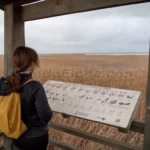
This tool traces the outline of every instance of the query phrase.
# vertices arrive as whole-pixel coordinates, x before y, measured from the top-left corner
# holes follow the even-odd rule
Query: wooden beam
[[[82,138],[86,139],[102,144],[106,146],[112,147],[117,149],[126,150],[143,150],[140,148],[136,147],[129,144],[122,143],[114,140],[112,139],[107,138],[100,136],[94,135],[90,133],[88,133],[81,131],[65,126],[53,123],[50,123],[49,127],[50,127],[57,130],[62,131],[69,134],[76,136],[82,137]]]
[[[15,6],[19,6],[32,3],[42,1],[40,0],[17,0],[17,2],[13,4],[15,4]]]
[[[146,114],[146,121],[145,126],[144,139],[144,150],[150,150],[150,114]]]
[[[49,142],[50,144],[65,150],[80,150],[80,148],[74,146],[64,143],[63,143],[60,141],[54,139],[50,139]]]
[[[10,4],[14,4],[16,7],[16,5],[19,6],[26,4],[40,1],[41,0],[0,0],[0,5],[4,5],[3,6]]]
[[[144,131],[145,121],[143,121],[133,120],[131,123],[131,125],[129,129],[122,128],[118,128],[119,131],[125,133],[129,132],[128,131],[128,130],[142,134],[144,134]]]
[[[0,1],[0,9],[3,10],[4,10],[4,6],[10,4],[14,4],[15,6],[19,6],[32,3],[41,1],[39,0],[2,0],[4,1]]]
[[[139,133],[144,134],[144,131],[145,121],[141,121],[135,120],[133,121],[132,121],[130,129],[131,131]],[[2,131],[1,133],[0,131],[0,136],[3,135]]]
[[[13,69],[12,60],[13,53],[16,47],[17,48],[19,46],[23,46],[25,45],[24,32],[24,21],[23,23],[22,18],[21,7],[14,7],[14,5],[13,4],[9,4],[4,7],[5,13],[5,46],[4,64],[4,76],[6,76],[11,74]]]
[[[144,134],[144,131],[145,121],[139,121],[136,120],[132,121],[131,125],[130,130],[136,132],[143,134]]]
[[[25,21],[29,21],[39,19],[56,16],[61,15],[69,14],[73,13],[82,12],[86,11],[112,7],[125,5],[141,3],[148,2],[148,0],[46,0],[48,1],[41,2],[23,7],[23,20]]]

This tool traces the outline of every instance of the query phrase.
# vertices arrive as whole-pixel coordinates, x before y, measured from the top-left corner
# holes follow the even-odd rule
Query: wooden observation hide
[[[5,15],[4,20],[5,18],[5,49],[4,62],[5,60],[4,67],[5,67],[4,72],[5,76],[9,75],[13,71],[12,60],[12,55],[15,48],[19,46],[24,46],[25,42],[24,25],[25,21],[29,21],[39,19],[51,17],[68,14],[87,11],[101,9],[126,5],[150,2],[147,0],[47,0],[43,1],[37,0],[0,0],[0,9],[4,10]],[[79,131],[63,126],[57,124],[51,123],[50,125],[51,127],[64,132],[90,140],[109,146],[119,149],[130,150],[137,150],[140,149],[130,145],[120,143],[116,141],[93,135]],[[150,150],[150,128],[149,130],[150,124],[150,64],[149,66],[149,77],[148,82],[149,82],[147,91],[146,112],[146,121],[134,121],[132,122],[130,130],[144,134],[144,143],[143,150]],[[77,149],[72,146],[68,146],[68,145],[54,140],[50,140],[52,145],[53,144],[64,149]],[[12,150],[11,144],[11,140],[6,137],[5,142],[5,148],[8,150]]]

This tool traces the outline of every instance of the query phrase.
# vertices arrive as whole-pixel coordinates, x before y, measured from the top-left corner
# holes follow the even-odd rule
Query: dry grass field
[[[137,112],[135,115],[135,119],[143,120],[145,116],[145,111],[146,89],[147,85],[148,63],[148,56],[118,56],[84,55],[40,55],[40,68],[34,73],[34,77],[39,80],[43,83],[48,80],[57,80],[78,83],[85,84],[102,86],[107,87],[112,87],[124,89],[137,90],[142,92],[142,98]],[[78,129],[98,135],[100,135],[120,141],[142,147],[143,141],[143,135],[133,132],[129,132],[126,134],[119,132],[116,128],[84,120],[71,117],[68,119],[64,119],[58,114],[54,114],[53,121],[54,122],[69,126]],[[50,129],[50,136],[54,138],[73,145],[81,147],[84,150],[113,150],[112,148],[108,147],[77,137],[72,136],[52,129]],[[3,56],[0,56],[0,75],[3,76]],[[48,150],[60,150],[57,148],[52,147],[54,146],[49,146]]]

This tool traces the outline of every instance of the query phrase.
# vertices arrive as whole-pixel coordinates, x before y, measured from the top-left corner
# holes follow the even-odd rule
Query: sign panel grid
[[[86,85],[71,83],[55,81],[50,80],[45,83],[44,86],[48,100],[49,103],[53,111],[70,115],[85,119],[102,123],[122,128],[128,128],[130,122],[132,118],[134,112],[139,100],[141,93],[142,92],[136,91],[126,90],[120,89],[103,87]]]

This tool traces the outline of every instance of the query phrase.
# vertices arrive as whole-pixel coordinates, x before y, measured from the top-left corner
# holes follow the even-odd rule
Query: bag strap
[[[30,78],[32,79],[27,80],[21,87],[30,82],[34,81],[34,79]]]

